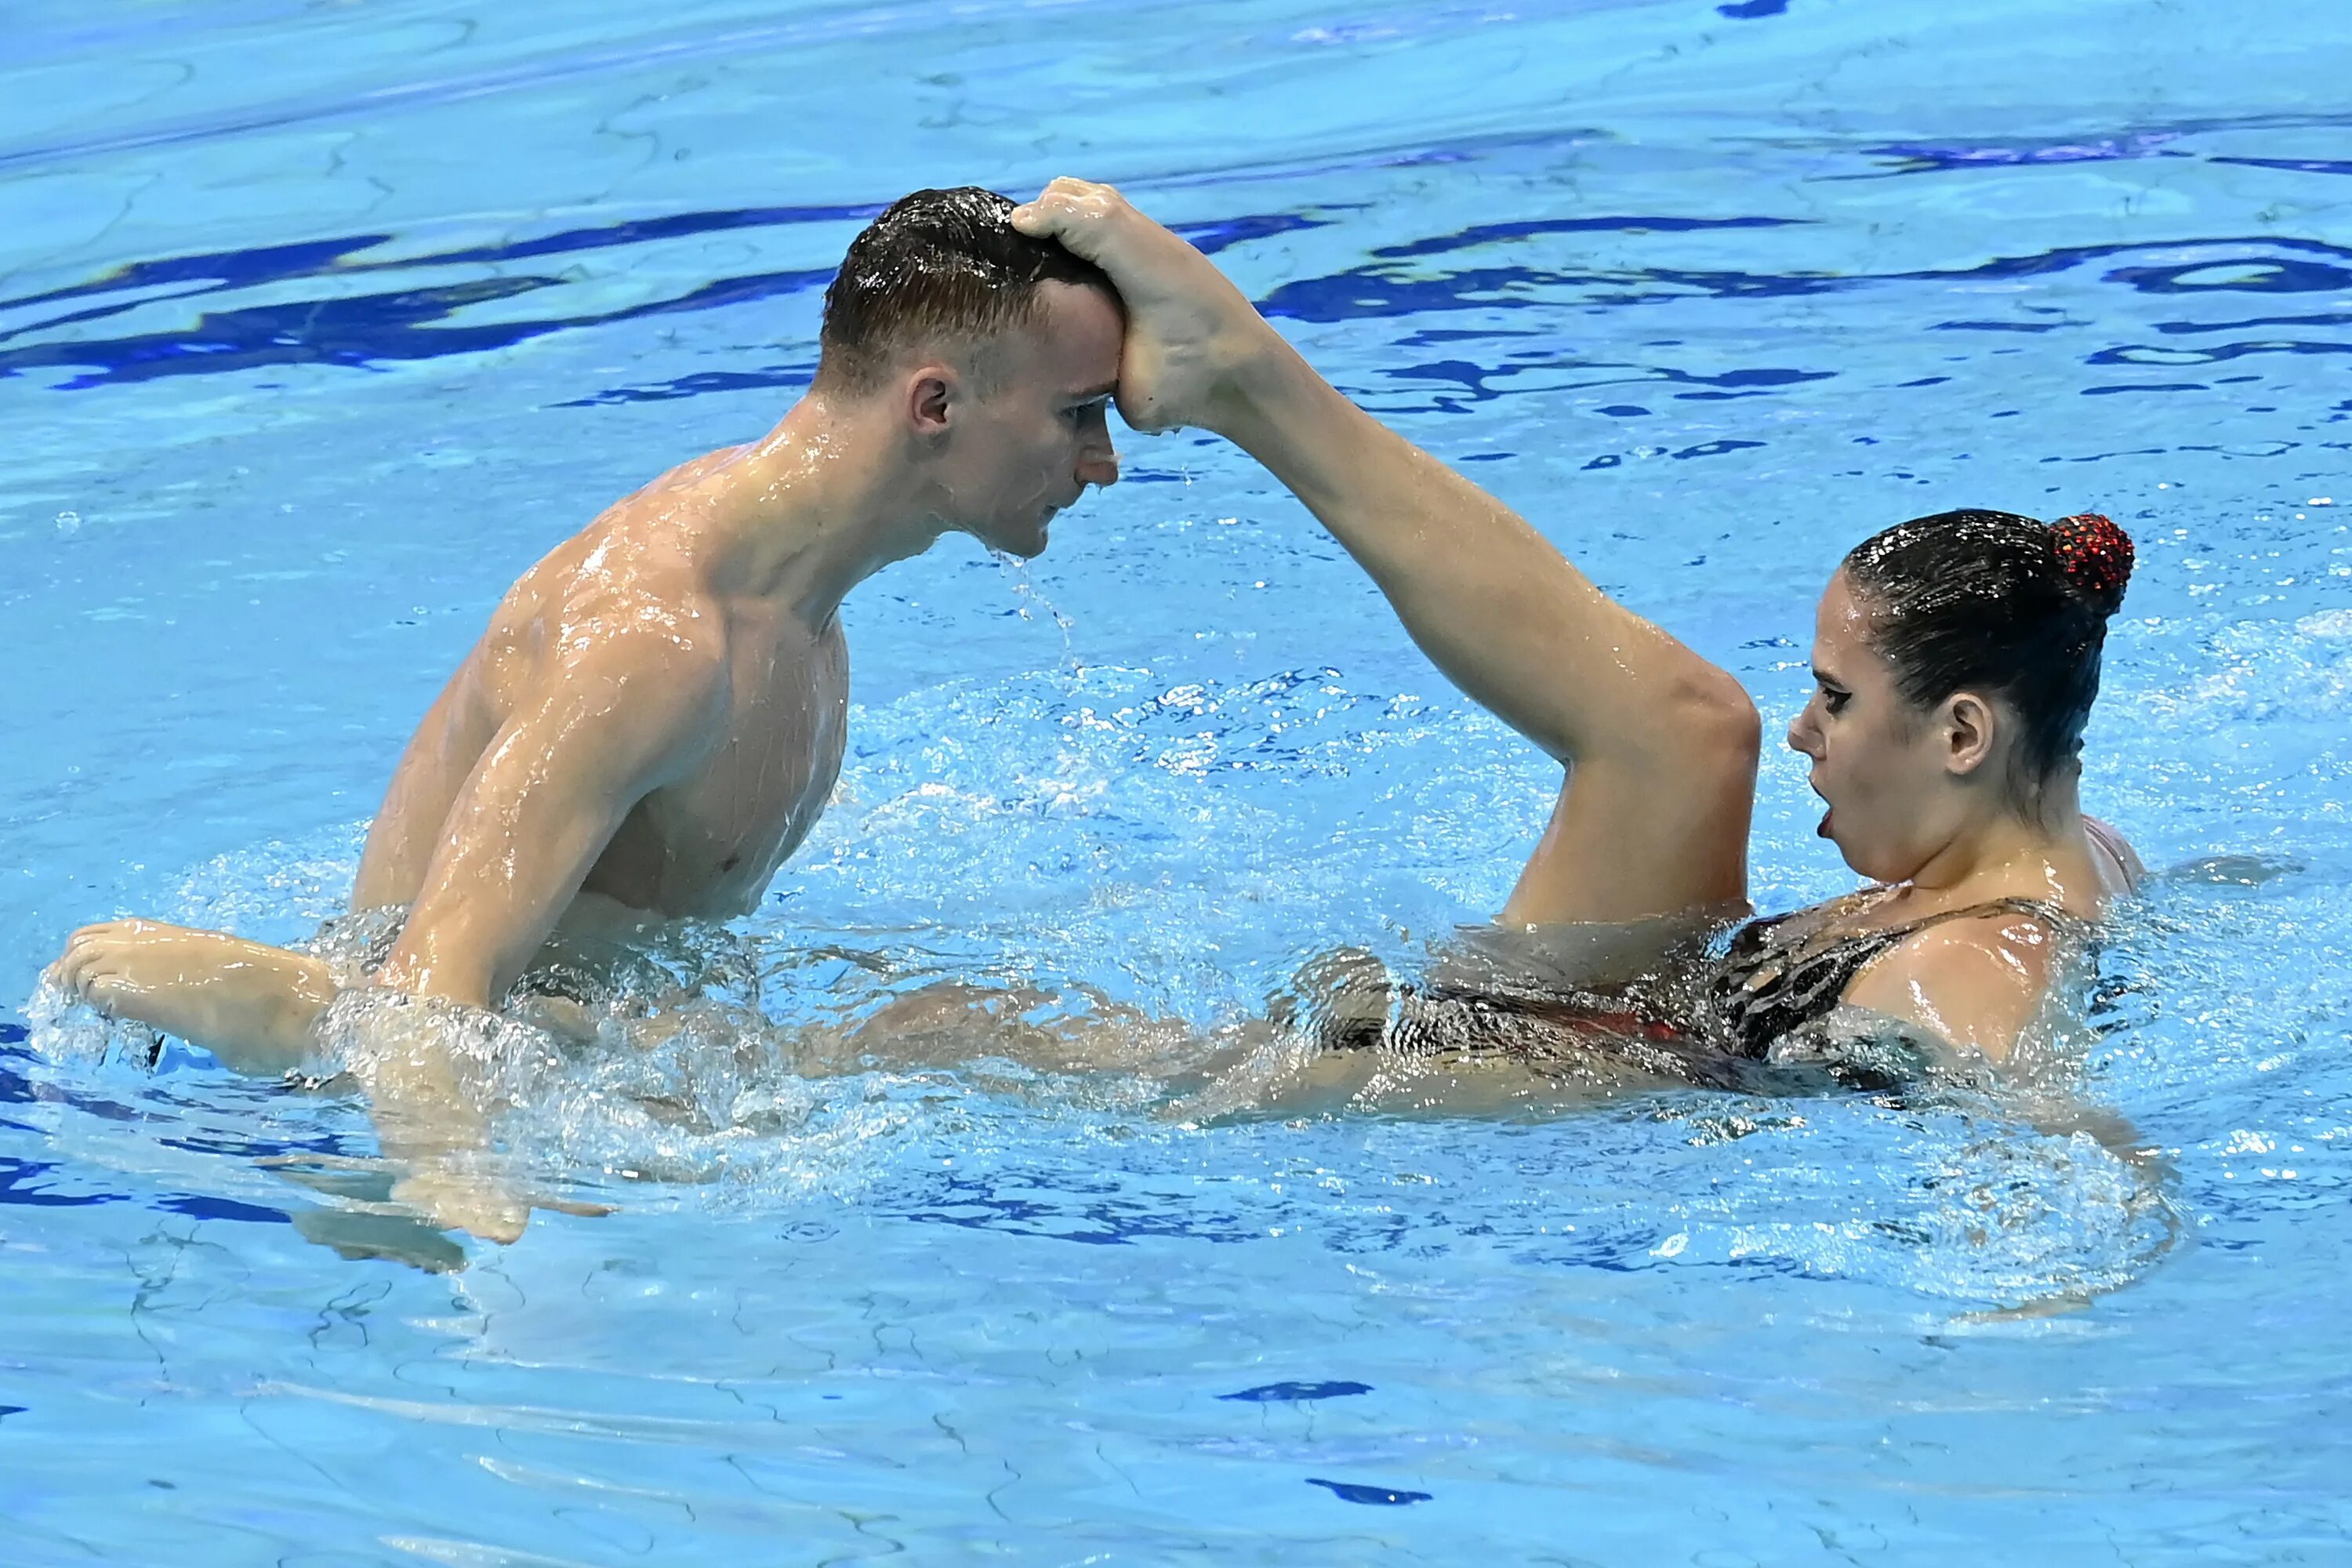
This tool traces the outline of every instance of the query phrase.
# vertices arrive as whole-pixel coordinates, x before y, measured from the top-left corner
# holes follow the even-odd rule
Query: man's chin
[[[1050,530],[1054,518],[1050,514],[1025,531],[1006,531],[1006,536],[997,547],[1023,561],[1034,559],[1045,552],[1050,542]]]
[[[1002,527],[969,528],[962,530],[992,553],[1026,562],[1042,554],[1049,542],[1046,526],[1041,524],[1024,531]]]

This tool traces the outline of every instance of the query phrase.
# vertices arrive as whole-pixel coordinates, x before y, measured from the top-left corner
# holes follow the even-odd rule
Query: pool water
[[[672,1055],[583,1065],[509,1117],[503,1137],[551,1188],[616,1207],[410,1268],[305,1239],[381,1183],[362,1105],[237,1079],[175,1046],[154,1071],[35,1047],[21,1011],[0,1024],[0,1501],[9,1563],[567,1564],[852,1562],[2352,1563],[2351,1212],[2352,800],[2352,38],[2325,7],[2118,0],[1235,4],[577,5],[481,10],[419,0],[88,8],[29,0],[0,47],[0,994],[20,998],[73,925],[135,910],[289,941],[339,908],[392,759],[502,588],[548,546],[669,463],[764,430],[808,376],[823,282],[865,217],[915,185],[1107,177],[1207,247],[1339,385],[1517,505],[1614,592],[1742,675],[1776,729],[1801,702],[1813,596],[1842,551],[1887,521],[1957,504],[2114,514],[2140,544],[2090,742],[2086,797],[2162,871],[2106,954],[2076,1094],[2164,1155],[2153,1174],[1999,1098],[1652,1094],[1566,1115],[1341,1114],[1185,1126],[1146,1071],[1050,1075],[1006,1059],[804,1079]],[[1200,1027],[1251,1010],[1305,958],[1344,942],[1401,960],[1499,906],[1558,785],[1550,768],[1433,673],[1337,547],[1229,447],[1127,436],[1128,480],[1069,515],[1025,573],[955,541],[866,584],[847,606],[856,711],[839,798],[738,942],[780,1018],[853,1014],[894,987],[944,978],[1103,997]],[[1767,759],[1755,850],[1758,902],[1778,910],[1849,887],[1787,754]],[[649,1080],[692,1114],[646,1114]]]

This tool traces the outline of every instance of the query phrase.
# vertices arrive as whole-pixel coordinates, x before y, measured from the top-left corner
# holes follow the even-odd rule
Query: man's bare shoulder
[[[600,707],[628,710],[613,716],[628,728],[651,725],[683,743],[692,734],[714,726],[725,709],[729,662],[726,625],[716,602],[688,565],[640,552],[625,568],[600,569],[593,534],[583,532],[543,559],[508,591],[459,678],[460,686],[478,695],[493,727],[527,711]]]
[[[695,516],[698,497],[662,493],[649,487],[611,506],[583,530],[556,546],[515,581],[493,615],[492,632],[547,640],[551,650],[567,658],[612,641],[635,645],[651,634],[674,637],[684,642],[710,643],[725,636],[705,542]]]

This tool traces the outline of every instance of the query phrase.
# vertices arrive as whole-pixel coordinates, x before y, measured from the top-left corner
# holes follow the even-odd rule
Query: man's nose
[[[1076,469],[1076,476],[1083,485],[1106,488],[1117,483],[1120,476],[1120,458],[1116,449],[1106,446],[1082,457]]]

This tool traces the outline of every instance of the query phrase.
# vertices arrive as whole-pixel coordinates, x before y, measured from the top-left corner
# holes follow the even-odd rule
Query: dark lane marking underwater
[[[36,368],[87,367],[87,373],[60,384],[57,390],[75,390],[179,375],[320,363],[364,370],[389,362],[420,361],[499,349],[557,331],[743,303],[803,291],[830,280],[829,269],[790,271],[718,279],[677,297],[601,313],[464,325],[438,325],[467,307],[560,286],[567,280],[552,277],[495,278],[348,298],[330,298],[203,313],[191,327],[120,339],[41,343],[0,350],[0,379]]]
[[[229,289],[331,274],[345,275],[437,266],[512,261],[745,228],[868,220],[884,209],[877,205],[842,206],[777,206],[687,213],[571,230],[503,245],[466,247],[448,251],[371,260],[345,259],[393,241],[398,237],[387,232],[250,248],[208,252],[129,264],[83,283],[0,301],[1,310],[180,282],[197,282]]]
[[[2170,131],[2063,141],[1966,144],[1891,143],[1862,149],[1864,156],[1897,160],[1896,166],[1874,173],[1831,176],[1842,179],[1869,179],[1982,167],[2009,167],[2131,160],[2155,156],[2190,158],[2198,154],[2168,147],[2185,132]]]
[[[44,1185],[35,1185],[42,1177],[61,1168],[58,1162],[28,1161],[0,1155],[0,1206],[67,1207],[89,1206],[131,1201],[127,1194],[103,1192],[75,1194],[53,1192]]]
[[[299,1155],[321,1155],[332,1158],[349,1158],[355,1152],[349,1139],[334,1133],[322,1133],[310,1137],[291,1139],[198,1134],[157,1139],[159,1145],[201,1154],[222,1155],[248,1160],[278,1159]]]
[[[1741,368],[1711,375],[1622,361],[1531,354],[1510,356],[1507,363],[1489,367],[1463,360],[1444,360],[1383,369],[1378,374],[1398,380],[1448,382],[1462,387],[1475,403],[1507,395],[1510,389],[1489,386],[1488,380],[1538,371],[1567,370],[1611,372],[1577,384],[1580,387],[1639,386],[1684,401],[1726,401],[1768,395],[1784,386],[1834,378],[1836,372],[1764,366]],[[1677,385],[1706,389],[1675,392],[1666,390]]]
[[[2086,162],[2107,162],[2164,157],[2296,173],[2352,174],[2352,162],[2251,157],[2205,153],[2172,144],[2200,136],[2284,129],[2338,131],[2352,123],[2352,115],[2335,110],[2299,112],[2195,117],[2172,121],[2160,128],[2039,139],[2023,138],[1979,142],[1898,142],[1859,148],[1859,156],[1895,161],[1892,168],[1817,176],[1829,181],[1873,180],[1908,175]]]
[[[113,1100],[79,1092],[36,1085],[28,1076],[7,1064],[12,1060],[32,1062],[39,1060],[29,1049],[12,1044],[0,1046],[0,1104],[29,1104],[47,1101],[59,1102],[108,1121],[125,1121],[143,1120],[141,1112]],[[21,1040],[27,1037],[19,1029],[15,1037]]]
[[[195,1195],[181,1195],[162,1199],[152,1205],[158,1209],[202,1219],[217,1219],[246,1223],[291,1224],[291,1216],[285,1212],[229,1199]]]
[[[1307,1484],[1327,1489],[1342,1501],[1370,1506],[1402,1506],[1433,1500],[1433,1494],[1423,1491],[1388,1489],[1307,1477]]]
[[[1245,1245],[1265,1236],[1266,1212],[1223,1208],[1202,1194],[1141,1190],[1099,1173],[1055,1166],[974,1174],[919,1173],[911,1177],[907,1196],[883,1200],[877,1208],[893,1218],[1089,1246],[1123,1246],[1168,1240]],[[1631,1214],[1621,1221],[1593,1224],[1569,1236],[1546,1237],[1543,1247],[1526,1255],[1528,1262],[1544,1267],[1632,1274],[1667,1267],[1657,1255],[1654,1226]],[[1312,1217],[1313,1231],[1335,1252],[1371,1255],[1430,1244],[1432,1237],[1454,1233],[1455,1223],[1441,1215],[1415,1217],[1394,1214],[1341,1220],[1326,1214]],[[1751,1254],[1714,1260],[1675,1259],[1671,1267],[1725,1275],[1801,1278],[1811,1266],[1806,1258]],[[1345,1384],[1277,1384],[1220,1397],[1244,1403],[1278,1403],[1289,1398],[1345,1397]],[[1287,1205],[1286,1224],[1309,1225],[1309,1210]]]
[[[795,364],[765,366],[747,372],[702,372],[667,381],[630,387],[613,388],[551,405],[557,407],[583,407],[673,400],[709,394],[771,388],[803,389],[814,380],[814,362]],[[1122,475],[1122,483],[1135,476]]]
[[[22,1026],[0,1022],[0,1104],[31,1104],[37,1098],[31,1088],[30,1080],[5,1065],[5,1058],[13,1058],[29,1061],[35,1059],[32,1053],[21,1045],[29,1037],[29,1030]],[[0,1116],[0,1128],[38,1134],[38,1128]]]
[[[1124,1191],[1117,1183],[1090,1180],[1075,1173],[1060,1172],[1034,1178],[1009,1175],[1001,1179],[1004,1185],[1019,1187],[1019,1194],[1000,1193],[996,1180],[961,1176],[941,1177],[919,1207],[900,1211],[907,1220],[1100,1246],[1126,1246],[1143,1239],[1187,1239],[1235,1244],[1255,1239],[1258,1233],[1235,1223],[1203,1224],[1167,1208],[1153,1208],[1145,1195]]]
[[[2344,175],[2352,175],[2352,160],[2303,160],[2215,155],[2209,160],[2215,163],[2281,171]]]
[[[2219,345],[2207,349],[2164,348],[2136,345],[2100,351],[2087,357],[2084,363],[2095,366],[2117,365],[2180,366],[2223,363],[2253,354],[2279,353],[2324,355],[2352,353],[2352,343],[2295,341],[2259,341]]]
[[[1803,226],[1814,220],[1756,216],[1722,218],[1610,216],[1581,218],[1545,219],[1476,225],[1455,233],[1375,249],[1370,254],[1382,259],[1402,259],[1460,249],[1497,241],[1570,233],[1678,233]]]
[[[1312,1401],[1364,1394],[1373,1392],[1371,1385],[1354,1381],[1328,1381],[1324,1382],[1279,1382],[1216,1396],[1219,1400],[1255,1403],[1286,1403]]]
[[[2116,268],[2109,277],[2147,294],[2197,294],[2220,289],[2268,293],[2338,292],[2352,288],[2352,267],[2288,258],[2258,258],[2242,264],[2216,260]],[[2318,241],[2279,237],[2267,242],[2280,247],[2319,252],[2352,261],[2352,250]],[[2259,268],[2263,276],[2200,282],[2195,280],[2196,274],[2246,267]],[[2193,242],[2210,244],[2259,244],[2264,242],[2247,240]]]
[[[823,288],[835,274],[829,267],[717,279],[678,296],[608,312],[445,326],[463,309],[563,286],[572,279],[545,275],[483,278],[353,296],[331,296],[201,313],[192,326],[121,338],[39,342],[0,349],[0,379],[39,368],[83,368],[57,391],[283,365],[325,364],[358,368],[491,351],[558,331],[758,301]],[[741,229],[866,221],[883,209],[870,205],[741,208],[686,214],[564,231],[527,240],[373,260],[354,258],[396,237],[373,234],[132,263],[89,281],[0,301],[0,312],[89,299],[106,302],[0,332],[0,341],[112,317],[158,301],[307,279],[507,263]],[[1330,220],[1293,214],[1260,214],[1183,226],[1188,238],[1210,254],[1247,240],[1324,225]],[[678,396],[737,386],[678,383],[645,396]],[[747,384],[795,384],[791,372]],[[622,392],[576,402],[643,400]]]
[[[53,1184],[57,1174],[66,1173],[64,1162],[26,1160],[0,1154],[0,1206],[62,1208],[85,1207],[139,1202],[131,1194],[104,1190],[79,1192],[58,1190]],[[145,1204],[148,1208],[199,1219],[216,1219],[245,1223],[289,1224],[292,1216],[280,1210],[222,1197],[183,1193],[163,1194]]]
[[[1752,440],[1717,439],[1671,452],[1668,456],[1674,459],[1686,459],[1722,455],[1729,452],[1763,447],[1766,443]],[[1625,459],[1622,454],[1599,455],[1581,466],[1587,471],[1620,467]]]
[[[83,283],[0,301],[0,311],[81,303],[84,308],[0,332],[0,379],[46,368],[79,370],[53,389],[71,391],[175,376],[310,365],[367,369],[503,349],[550,334],[806,294],[830,282],[832,269],[799,268],[712,279],[677,295],[604,311],[459,321],[461,312],[562,289],[575,279],[551,273],[492,276],[205,310],[191,324],[109,339],[45,340],[38,336],[165,301],[298,282],[537,260],[740,230],[864,221],[881,208],[868,204],[737,208],[667,215],[411,256],[369,258],[397,237],[382,232],[137,262]],[[2352,289],[2352,248],[2293,237],[2227,237],[2063,247],[1954,268],[1846,274],[1670,268],[1560,269],[1521,264],[1420,273],[1411,264],[1469,249],[1588,233],[1638,235],[1808,227],[1811,220],[1756,216],[1705,218],[1639,214],[1487,223],[1377,249],[1365,265],[1278,283],[1259,303],[1267,315],[1319,323],[1449,312],[1555,307],[1562,289],[1603,307],[1705,298],[1729,300],[1812,296],[1891,283],[1957,285],[2042,276],[2112,262],[2100,280],[2156,295],[2341,293]],[[1449,412],[1513,393],[1508,378],[1531,371],[1599,372],[1585,385],[1635,384],[1683,401],[1768,397],[1836,373],[1788,366],[1748,366],[1713,374],[1528,351],[1490,364],[1453,357],[1381,371],[1392,381],[1432,385],[1432,409]],[[814,363],[791,360],[587,393],[553,405],[580,408],[807,385]],[[2352,344],[2274,338],[2193,349],[2123,344],[2091,355],[2088,364],[2189,367],[2257,354],[2336,354]],[[1182,228],[1206,252],[1337,221],[1313,213],[1259,213]],[[2155,330],[2172,336],[2262,327],[2322,329],[2352,324],[2352,316],[2330,313],[2216,322],[2168,321]],[[2036,333],[2086,322],[1958,321],[1936,323],[1941,331]],[[1942,149],[1956,162],[2052,161],[2058,149]],[[1498,327],[1479,332],[1419,331],[1415,342],[1486,342],[1511,334]],[[2204,384],[2183,381],[2084,388],[2086,393],[2206,390]],[[1720,441],[1675,451],[1677,458],[1717,455],[1754,444]],[[2064,143],[2067,156],[2086,156],[2106,144]]]
[[[2162,241],[2059,247],[2026,256],[1997,258],[1971,267],[1883,272],[1759,274],[1750,272],[1654,268],[1625,271],[1547,269],[1519,265],[1412,278],[1379,263],[1280,285],[1260,302],[1266,314],[1323,323],[1444,310],[1527,308],[1551,302],[1525,297],[1535,289],[1565,287],[1604,289],[1649,284],[1653,291],[1598,292],[1591,301],[1617,306],[1700,296],[1727,299],[1810,296],[1898,282],[1963,284],[2053,275],[2112,258],[2186,249],[2242,249],[2246,255],[2116,268],[2103,278],[2145,293],[2314,292],[2352,289],[2352,249],[2319,240],[2273,236],[2185,237]],[[2244,274],[2202,283],[2194,275],[2224,269]],[[2309,253],[2333,258],[2325,262],[2299,259]],[[2279,249],[2298,254],[2286,257],[2263,254]]]
[[[14,1064],[39,1060],[26,1046],[30,1031],[23,1026],[0,1021],[0,1104],[57,1103],[112,1121],[155,1121],[159,1117],[106,1099],[36,1081]],[[47,1178],[63,1169],[61,1162],[27,1160],[0,1154],[0,1206],[81,1207],[136,1201],[131,1194],[104,1191],[77,1193],[56,1190]],[[211,1138],[199,1135],[159,1138],[162,1145],[194,1152],[252,1158],[301,1152],[342,1153],[346,1141],[331,1133],[312,1138],[289,1140]],[[199,1219],[213,1218],[252,1223],[289,1223],[291,1216],[277,1209],[205,1194],[168,1194],[150,1202],[147,1206]],[[12,1120],[0,1118],[0,1128],[45,1138],[41,1129]]]

